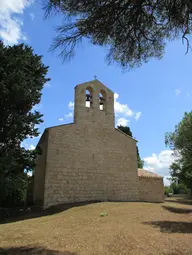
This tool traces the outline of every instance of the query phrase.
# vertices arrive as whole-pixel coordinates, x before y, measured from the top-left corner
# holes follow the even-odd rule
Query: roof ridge
[[[138,168],[138,175],[139,177],[150,178],[155,178],[159,179],[164,178],[162,176],[158,175],[158,174],[141,168]]]

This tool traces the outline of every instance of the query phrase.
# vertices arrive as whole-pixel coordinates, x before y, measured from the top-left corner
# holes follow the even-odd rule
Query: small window
[[[85,91],[85,107],[90,108],[92,105],[92,88],[87,88]]]

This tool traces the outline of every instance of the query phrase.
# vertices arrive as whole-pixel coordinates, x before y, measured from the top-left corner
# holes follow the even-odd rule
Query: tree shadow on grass
[[[41,247],[10,247],[8,248],[0,248],[0,254],[3,255],[77,255],[77,253],[70,252],[66,251],[62,252],[61,251],[49,250],[45,248]]]
[[[192,209],[183,208],[179,208],[168,206],[162,206],[164,209],[169,211],[170,212],[181,214],[188,214],[192,213]]]
[[[14,209],[14,208],[9,211],[3,208],[0,208],[0,225],[3,224],[24,220],[46,216],[56,214],[72,208],[75,207],[83,206],[94,203],[98,203],[102,201],[87,201],[85,202],[67,203],[55,205],[56,206],[52,206],[44,210],[42,208],[38,207],[34,207],[23,209]]]
[[[166,233],[184,233],[191,234],[192,232],[192,222],[186,222],[168,221],[152,221],[148,222],[143,222],[143,224],[150,225],[156,228],[159,228],[161,232]]]
[[[192,199],[190,198],[185,199],[187,198],[182,198],[168,199],[170,198],[164,200],[167,202],[176,203],[187,205],[192,205]]]

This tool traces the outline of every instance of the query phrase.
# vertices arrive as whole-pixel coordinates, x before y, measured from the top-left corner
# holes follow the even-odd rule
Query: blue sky
[[[153,60],[139,68],[131,71],[123,72],[119,66],[115,64],[109,66],[105,60],[106,52],[105,48],[94,46],[85,40],[82,45],[76,49],[76,55],[69,63],[62,63],[62,60],[52,53],[48,51],[53,39],[56,34],[54,28],[61,23],[61,17],[52,17],[48,20],[44,20],[41,1],[18,0],[1,0],[0,5],[0,38],[7,44],[11,45],[24,42],[33,47],[36,54],[43,55],[43,63],[50,66],[48,76],[52,80],[44,87],[41,103],[35,108],[44,114],[44,122],[40,127],[40,131],[43,132],[44,128],[55,125],[72,122],[72,108],[74,88],[77,84],[94,79],[94,75],[107,86],[116,93],[115,105],[116,117],[116,122],[129,125],[134,137],[138,140],[138,144],[141,157],[145,160],[145,167],[164,176],[169,176],[169,166],[172,161],[171,152],[164,144],[165,131],[173,131],[174,127],[181,119],[185,111],[191,111],[192,99],[191,73],[192,59],[192,53],[185,54],[186,49],[181,40],[176,41],[168,44],[166,48],[166,52],[162,60]],[[38,138],[25,141],[24,145],[30,149],[37,144]]]

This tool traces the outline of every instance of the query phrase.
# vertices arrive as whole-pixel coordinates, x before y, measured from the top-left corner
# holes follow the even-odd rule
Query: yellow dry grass
[[[63,255],[144,255],[192,255],[192,204],[185,204],[185,200],[171,200],[161,204],[132,202],[120,203],[102,203],[90,204],[85,206],[75,207],[54,215],[12,222],[13,223],[0,224],[0,254],[22,255],[26,254]],[[100,217],[101,212],[107,212],[107,216]]]

